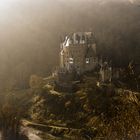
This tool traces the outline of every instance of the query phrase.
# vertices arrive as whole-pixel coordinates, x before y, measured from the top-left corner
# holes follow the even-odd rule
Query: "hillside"
[[[110,140],[115,139],[134,139],[139,138],[140,130],[139,125],[140,127],[140,113],[139,115],[140,107],[140,97],[138,92],[134,92],[122,88],[118,88],[112,84],[104,84],[100,86],[96,86],[96,82],[97,82],[95,77],[89,76],[91,77],[85,77],[79,85],[78,91],[74,93],[67,93],[69,92],[63,93],[54,91],[52,87],[46,87],[33,90],[34,96],[32,99],[32,105],[29,111],[31,121],[41,124],[41,125],[31,124],[29,125],[42,130],[46,133],[49,133],[54,136],[60,138],[71,138],[74,140],[78,138],[82,140],[89,139],[101,138]],[[41,126],[42,124],[47,126]]]
[[[140,0],[23,0],[0,0],[0,139],[7,140],[58,140],[62,139],[67,140],[92,140],[96,139],[113,140],[140,140]],[[71,49],[66,44],[63,44],[63,51],[61,47],[61,67],[60,64],[60,43],[64,42],[65,36],[77,32],[91,32],[90,37],[80,34],[81,39],[75,34],[74,40],[79,43],[71,43],[76,50],[66,51]],[[73,42],[70,36],[66,42]]]

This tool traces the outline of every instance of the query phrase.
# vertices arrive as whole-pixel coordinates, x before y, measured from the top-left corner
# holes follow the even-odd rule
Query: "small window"
[[[73,58],[69,58],[69,63],[72,64],[73,64]]]
[[[86,64],[89,64],[90,63],[90,59],[88,58],[86,58]]]

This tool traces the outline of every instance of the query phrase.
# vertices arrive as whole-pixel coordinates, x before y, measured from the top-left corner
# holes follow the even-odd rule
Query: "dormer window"
[[[72,64],[73,64],[73,58],[69,58],[69,63]]]
[[[90,63],[90,59],[88,58],[86,58],[86,64],[89,64]]]

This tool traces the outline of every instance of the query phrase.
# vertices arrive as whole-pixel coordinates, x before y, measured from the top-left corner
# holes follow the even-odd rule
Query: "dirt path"
[[[21,127],[21,133],[23,133],[28,139],[29,140],[59,140],[61,139],[53,136],[53,135],[46,133],[44,133],[40,131],[33,128],[27,127]]]
[[[70,128],[65,127],[61,126],[46,125],[34,123],[27,120],[22,120],[22,133],[27,136],[29,140],[68,140],[72,138],[72,135],[70,138],[69,133],[69,132],[78,133],[76,132],[80,131],[80,129]],[[41,131],[41,129],[45,129],[47,131]],[[62,132],[62,138],[61,135],[61,131]],[[65,133],[65,135],[64,137],[63,133]]]

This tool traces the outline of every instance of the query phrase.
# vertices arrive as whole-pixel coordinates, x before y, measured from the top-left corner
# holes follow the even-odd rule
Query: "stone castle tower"
[[[93,33],[91,32],[77,32],[79,33],[74,33],[70,35],[66,36],[64,41],[61,45],[60,56],[60,66],[61,70],[66,71],[70,71],[74,70],[79,74],[81,74],[87,71],[91,71],[94,70],[97,65],[98,61],[98,59],[96,53],[96,48],[95,37]]]

